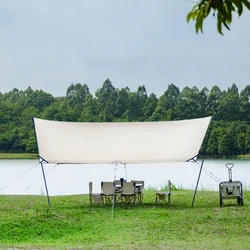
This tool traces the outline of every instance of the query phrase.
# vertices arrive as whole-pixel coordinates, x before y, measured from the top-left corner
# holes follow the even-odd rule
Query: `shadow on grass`
[[[79,211],[84,210],[95,210],[99,209],[104,211],[112,209],[112,204],[107,205],[97,204],[89,205],[88,193],[83,195],[63,196],[54,196],[50,198],[51,205],[49,207],[46,196],[20,196],[0,195],[0,203],[4,204],[1,207],[4,209],[8,208],[10,210],[15,209],[19,210],[23,210],[32,208],[39,209],[60,209],[64,210],[71,209]],[[173,191],[171,195],[171,203],[170,205],[166,203],[155,204],[155,193],[156,192],[152,191],[145,193],[143,203],[134,205],[132,204],[125,204],[123,205],[120,203],[115,204],[115,209],[124,210],[131,209],[138,210],[145,210],[150,208],[162,210],[162,209],[171,210],[180,210],[192,208],[192,209],[199,208],[199,209],[206,208],[220,208],[219,199],[219,193],[214,191],[198,191],[195,198],[193,206],[192,205],[194,191],[190,190],[182,190],[180,191]],[[237,200],[230,200],[223,202],[223,207],[243,207],[237,204]],[[248,206],[248,202],[244,200],[244,207]],[[245,193],[246,197],[249,192],[247,190]]]

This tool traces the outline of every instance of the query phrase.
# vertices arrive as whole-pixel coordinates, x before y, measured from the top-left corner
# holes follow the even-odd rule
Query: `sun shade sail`
[[[150,163],[173,162],[184,162],[198,155],[201,145],[209,124],[211,117],[207,117],[197,119],[176,121],[156,122],[122,122],[118,123],[114,122],[106,123],[70,122],[66,122],[52,121],[35,118],[33,118],[39,152],[39,156],[49,163],[82,163],[107,164],[115,162],[128,163]]]

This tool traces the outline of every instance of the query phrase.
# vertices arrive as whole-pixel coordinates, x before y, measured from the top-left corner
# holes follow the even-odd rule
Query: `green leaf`
[[[247,7],[250,11],[250,2],[247,0],[242,0],[242,1],[246,8]]]
[[[226,22],[224,21],[223,20],[223,24],[229,31],[230,29],[230,28]]]
[[[208,16],[211,10],[211,6],[209,2],[207,2],[206,11],[206,18]]]
[[[187,22],[189,22],[191,18],[194,19],[194,12],[192,11],[190,12],[189,12],[186,18]]]
[[[204,15],[204,14],[200,12],[196,19],[196,23],[195,28],[196,26],[196,34],[197,32],[198,34],[199,30],[203,33],[203,26],[202,28],[203,24],[203,21],[205,16]]]
[[[240,0],[232,0],[232,1],[236,6],[238,9],[238,14],[240,17],[243,11],[243,8],[242,1]]]
[[[232,18],[232,10],[233,8],[232,3],[224,3],[223,8],[220,10],[218,10],[222,15],[223,18],[221,18],[225,21],[227,20],[231,22]]]
[[[222,35],[223,35],[222,30],[222,18],[220,13],[218,13],[217,18],[217,26],[218,32]]]
[[[192,9],[188,14],[186,18],[186,19],[188,23],[191,19],[195,21],[195,29],[197,34],[200,30],[203,34],[203,22],[205,18],[209,16],[211,9],[213,10],[213,15],[214,17],[217,13],[217,28],[219,33],[223,35],[222,30],[222,25],[226,27],[229,31],[232,20],[232,14],[233,12],[237,12],[239,16],[241,16],[243,12],[243,6],[250,10],[250,0],[199,0],[198,2]]]
[[[198,5],[195,5],[192,9],[188,14],[186,18],[187,22],[191,21],[189,20],[191,19],[195,20],[195,19],[197,16],[199,12],[198,7]]]

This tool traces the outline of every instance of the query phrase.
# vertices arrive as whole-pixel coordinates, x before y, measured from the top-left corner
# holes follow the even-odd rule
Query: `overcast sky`
[[[114,86],[120,89],[127,86],[133,91],[137,90],[138,86],[145,85],[148,93],[154,93],[158,96],[163,94],[169,84],[173,83],[182,90],[186,86],[191,87],[196,86],[201,90],[204,86],[210,90],[215,84],[222,90],[226,89],[235,83],[240,90],[250,83],[249,79],[250,67],[250,34],[249,30],[250,12],[245,10],[241,18],[235,16],[229,32],[224,29],[224,37],[218,34],[216,28],[216,21],[213,17],[206,19],[204,27],[204,34],[196,34],[193,22],[186,24],[186,16],[196,1],[182,0],[46,0],[39,1],[29,0],[0,0],[0,73],[0,92],[5,93],[15,88],[25,91],[29,86],[34,90],[42,90],[56,96],[65,96],[67,88],[72,83],[86,83],[93,94],[101,87],[105,79],[109,78]]]

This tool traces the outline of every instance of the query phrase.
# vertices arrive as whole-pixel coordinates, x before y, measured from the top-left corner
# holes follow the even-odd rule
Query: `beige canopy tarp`
[[[173,162],[184,162],[196,157],[198,154],[210,121],[212,117],[177,121],[155,122],[120,122],[100,123],[78,122],[68,122],[52,121],[35,118],[33,118],[37,140],[39,155],[44,160],[49,163],[80,163],[107,164],[115,162],[128,163],[150,163]]]

